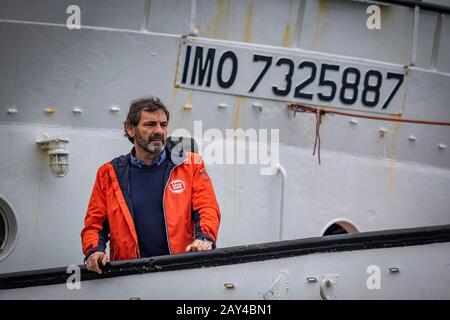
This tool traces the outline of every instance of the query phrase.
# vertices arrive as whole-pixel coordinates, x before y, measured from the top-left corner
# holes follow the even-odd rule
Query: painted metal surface
[[[448,14],[419,9],[416,49],[413,53],[414,8],[381,3],[381,30],[369,30],[366,25],[368,3],[357,1],[174,1],[44,1],[2,1],[0,13],[0,40],[7,44],[0,47],[0,196],[11,204],[19,226],[15,248],[0,263],[0,273],[65,265],[82,261],[79,235],[96,171],[99,165],[129,151],[131,146],[123,136],[121,127],[131,100],[149,94],[159,96],[171,112],[170,131],[183,127],[193,134],[196,121],[202,120],[202,130],[216,129],[224,135],[227,129],[278,129],[280,139],[279,162],[286,172],[283,204],[281,200],[282,177],[278,175],[260,175],[261,164],[207,164],[223,214],[218,247],[276,241],[280,232],[280,208],[283,208],[283,239],[320,236],[331,221],[346,221],[363,231],[445,224],[450,223],[450,128],[358,120],[336,116],[325,117],[321,126],[322,165],[311,155],[314,142],[315,115],[293,115],[287,107],[297,86],[305,78],[294,78],[289,95],[279,98],[273,92],[272,85],[282,91],[289,64],[275,65],[283,56],[295,62],[294,76],[299,77],[298,66],[305,56],[318,67],[315,81],[305,92],[314,94],[312,104],[346,107],[338,98],[343,82],[343,68],[356,66],[361,73],[355,110],[360,110],[365,76],[369,67],[381,72],[384,86],[389,71],[404,75],[404,81],[386,110],[405,118],[450,121],[450,22]],[[199,43],[225,51],[236,52],[242,77],[228,90],[218,86],[216,68],[211,89],[180,83],[188,44]],[[56,178],[49,172],[47,155],[36,144],[46,133],[51,137],[66,137],[69,141],[69,174],[63,178]],[[318,100],[318,93],[331,96],[332,85],[319,87],[320,68],[324,63],[339,66],[340,72],[326,71],[324,79],[336,82],[336,97],[330,102]],[[263,60],[254,69],[253,54],[273,55],[271,68],[252,93],[248,92],[264,65]],[[68,30],[66,7],[72,4],[80,5],[82,29]],[[230,59],[224,62],[223,81],[229,78]],[[380,97],[385,99],[394,89],[381,86]],[[367,80],[375,85],[376,75]],[[368,93],[370,102],[376,93]],[[415,66],[410,65],[415,53]],[[379,103],[375,108],[384,112]]]
[[[266,300],[303,299],[449,299],[448,288],[450,278],[444,276],[447,272],[450,256],[448,232],[440,235],[430,229],[428,236],[426,231],[419,232],[422,240],[405,237],[392,231],[382,242],[382,231],[366,237],[367,247],[359,245],[349,237],[335,236],[329,243],[336,242],[336,246],[320,249],[320,239],[293,242],[287,241],[276,248],[277,244],[223,249],[212,255],[208,253],[196,253],[196,262],[187,255],[156,258],[148,261],[117,264],[109,270],[123,275],[95,276],[84,271],[74,279],[73,275],[78,266],[67,267],[67,272],[57,269],[58,283],[43,285],[52,278],[50,270],[43,270],[21,277],[12,275],[5,279],[0,291],[0,299],[209,299],[262,299]],[[395,237],[405,245],[396,244]],[[78,281],[78,287],[73,287],[74,281]],[[223,258],[230,255],[230,262]]]

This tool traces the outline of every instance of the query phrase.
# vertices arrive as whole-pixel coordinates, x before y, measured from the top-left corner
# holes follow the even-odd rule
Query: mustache
[[[149,143],[153,141],[160,141],[164,143],[165,142],[164,137],[165,136],[160,135],[156,134],[158,135],[154,135],[150,137],[149,136],[148,143]]]

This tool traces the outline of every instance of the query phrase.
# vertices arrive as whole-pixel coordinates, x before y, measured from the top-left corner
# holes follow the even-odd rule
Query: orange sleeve
[[[105,251],[106,243],[109,238],[109,227],[107,219],[107,213],[106,198],[104,184],[105,176],[107,173],[106,166],[102,166],[98,171],[88,206],[88,207],[84,222],[84,227],[81,233],[82,245],[83,253],[86,255],[95,251]]]
[[[219,226],[221,217],[219,207],[215,195],[212,183],[200,156],[196,154],[192,154],[194,165],[192,195],[193,219],[195,227],[195,239],[209,239],[215,243],[217,240]]]

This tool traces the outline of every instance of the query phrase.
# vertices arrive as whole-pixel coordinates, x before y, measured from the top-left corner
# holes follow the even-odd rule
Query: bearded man
[[[84,222],[84,227],[81,233],[82,246],[86,265],[89,270],[101,273],[101,265],[105,265],[109,260],[124,260],[195,251],[211,250],[215,248],[220,220],[220,212],[212,184],[200,155],[175,148],[176,144],[167,134],[169,118],[169,111],[158,98],[151,97],[132,101],[124,126],[125,135],[134,146],[129,154],[118,157],[99,167]],[[106,255],[106,245],[109,240],[110,255]]]

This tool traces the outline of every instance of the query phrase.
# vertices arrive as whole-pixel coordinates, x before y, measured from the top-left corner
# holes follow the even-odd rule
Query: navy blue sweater
[[[148,166],[138,167],[132,164],[130,166],[130,184],[131,198],[133,209],[135,226],[138,238],[141,257],[146,257],[169,254],[163,206],[163,194],[164,188],[163,181],[164,173],[167,167],[168,161],[166,158],[159,166],[153,165],[149,167]]]

